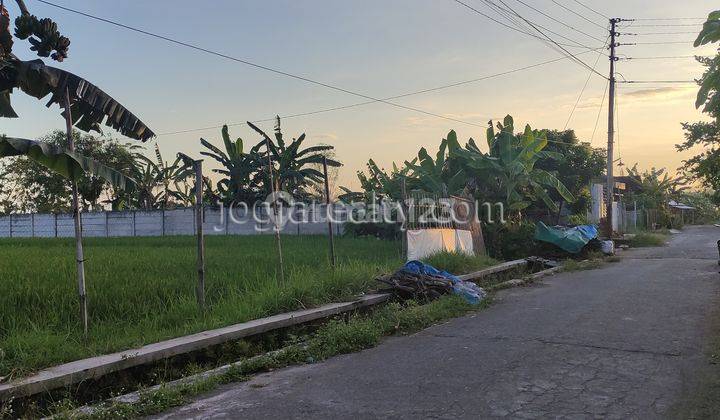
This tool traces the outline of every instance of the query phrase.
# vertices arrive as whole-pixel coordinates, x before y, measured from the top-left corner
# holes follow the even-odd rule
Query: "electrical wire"
[[[461,0],[452,0],[457,3],[474,12],[502,26],[512,30],[532,37],[544,41],[543,38],[530,32],[528,32],[518,28],[505,23],[487,14],[468,4]],[[574,47],[591,48],[580,44],[575,41],[574,42],[578,45],[560,44],[566,47]]]
[[[562,4],[555,0],[551,0],[552,2],[567,11],[600,28],[604,30],[608,29],[607,28],[601,25],[581,14],[577,12]]]
[[[578,4],[582,7],[604,18],[608,20],[610,20],[610,19],[607,15],[603,14],[581,2],[577,0],[574,0],[574,2]]]
[[[284,71],[235,57],[165,36],[154,33],[90,14],[53,3],[46,0],[37,0],[38,2],[109,24],[185,47],[208,54],[243,64],[258,69],[323,87],[358,97],[371,100],[373,102],[380,102],[395,107],[450,121],[473,126],[483,127],[483,125],[454,118],[445,116],[420,109],[391,102],[353,91],[334,85]]]
[[[392,100],[422,94],[433,92],[469,84],[498,77],[523,71],[568,59],[568,57],[561,57],[554,59],[545,61],[526,66],[521,67],[498,73],[458,82],[438,86],[410,92],[389,97],[382,99],[387,100]],[[377,103],[377,101],[366,101],[357,103],[293,114],[281,116],[282,119],[286,119],[312,115],[336,111]],[[163,136],[180,134],[203,131],[220,128],[224,125],[215,125],[206,127],[159,133],[157,136]],[[251,121],[254,123],[261,123],[275,120],[275,117]],[[225,125],[231,126],[244,125],[244,122],[230,123]],[[596,49],[578,53],[580,55],[596,51],[601,49]]]
[[[591,71],[588,75],[582,88],[572,109],[563,129],[563,131],[566,130],[583,95],[586,89],[593,74]],[[596,68],[599,60],[604,54],[599,54],[592,68]],[[605,41],[607,44],[607,39]]]
[[[516,27],[523,30],[527,33],[532,34],[533,29],[523,22],[518,20],[510,11],[498,5],[491,0],[481,0],[485,3],[492,9],[501,16]],[[550,33],[572,43],[577,44],[574,46],[589,49],[592,48],[575,40],[553,31],[541,25],[535,24]],[[539,39],[546,45],[562,54],[562,52],[554,45],[550,43],[544,38],[535,36]],[[561,45],[567,46],[567,44],[563,44]]]
[[[553,21],[584,35],[598,41],[605,43],[606,42],[602,39],[574,27],[540,10],[522,0],[514,0],[520,3],[542,15]]]
[[[588,69],[592,72],[598,75],[603,78],[607,79],[608,78],[601,74],[591,67],[586,63],[576,57],[570,52],[561,46],[558,45],[556,41],[551,38],[539,29],[516,11],[507,5],[503,0],[498,0],[515,15],[530,25],[533,29],[539,33],[551,42],[561,48],[564,52],[572,57],[574,61]]]
[[[610,81],[608,80],[606,84],[600,105],[598,109],[598,113],[596,119],[590,142],[592,144],[595,135],[602,111],[605,99],[608,89]]]

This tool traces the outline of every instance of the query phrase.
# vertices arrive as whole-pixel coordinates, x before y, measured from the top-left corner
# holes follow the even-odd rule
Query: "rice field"
[[[198,308],[195,297],[196,273],[195,241],[193,237],[127,238],[89,238],[85,240],[87,284],[91,326],[88,342],[83,339],[79,319],[73,239],[0,239],[0,380],[21,376],[51,365],[130,348],[173,337],[348,298],[376,287],[374,279],[379,274],[392,271],[401,265],[399,242],[359,238],[336,238],[337,269],[333,270],[328,261],[327,237],[318,236],[285,236],[282,241],[285,261],[285,283],[278,278],[276,248],[272,235],[252,236],[211,236],[206,238],[206,296],[208,308],[204,314]],[[480,267],[489,263],[480,257],[474,264]]]
[[[126,238],[89,238],[85,240],[87,286],[91,326],[89,341],[85,342],[80,329],[73,239],[22,239],[0,240],[0,364],[0,376],[15,376],[55,364],[133,347],[194,332],[351,297],[374,286],[374,276],[393,269],[401,264],[399,243],[372,239],[336,238],[338,267],[333,271],[328,263],[327,238],[319,236],[283,236],[286,278],[282,285],[278,278],[276,250],[273,235],[206,237],[206,295],[208,310],[204,314],[199,311],[195,298],[196,272],[196,250],[194,237]]]

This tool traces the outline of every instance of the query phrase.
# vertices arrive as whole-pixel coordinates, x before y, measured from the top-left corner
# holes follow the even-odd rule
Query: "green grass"
[[[85,343],[80,332],[73,241],[64,239],[0,240],[0,376],[23,374],[54,364],[133,347],[185,334],[351,297],[375,286],[374,277],[383,272],[392,271],[401,264],[399,243],[372,239],[336,238],[336,246],[339,264],[335,271],[329,267],[327,255],[327,238],[319,236],[283,236],[283,248],[286,265],[286,283],[278,284],[274,239],[271,235],[236,237],[206,237],[207,272],[206,287],[209,310],[204,315],[199,312],[195,298],[196,273],[194,237],[136,238],[90,238],[85,241],[87,282],[91,324],[90,339]]]
[[[471,311],[482,309],[490,303],[488,299],[478,306],[471,306],[458,296],[447,296],[425,305],[418,305],[412,302],[405,306],[393,302],[367,315],[355,314],[348,321],[337,320],[329,322],[300,344],[293,344],[274,354],[256,357],[234,366],[224,373],[196,381],[175,386],[163,386],[156,390],[141,393],[139,401],[135,403],[115,403],[103,406],[91,415],[81,415],[72,412],[75,405],[70,401],[66,401],[55,407],[58,418],[88,419],[135,418],[156,414],[187,403],[190,397],[207,392],[222,384],[247,380],[251,374],[295,364],[312,363],[340,354],[353,352],[376,346],[386,335],[412,333],[444,320],[463,315]]]
[[[157,341],[288,311],[351,298],[359,293],[376,288],[375,276],[394,271],[402,264],[399,243],[374,239],[336,238],[337,267],[334,271],[327,262],[327,238],[320,236],[283,236],[286,281],[282,285],[277,277],[274,237],[267,235],[257,236],[211,236],[206,238],[207,277],[206,282],[208,310],[204,314],[199,311],[195,299],[195,243],[192,237],[134,238],[90,238],[85,241],[87,284],[91,325],[89,341],[83,340],[79,323],[73,239],[0,239],[0,377],[18,377],[51,365],[140,346]],[[437,259],[438,268],[460,273],[455,257],[446,257],[447,263]],[[462,264],[475,269],[490,262],[482,257]]]
[[[425,262],[437,268],[441,268],[450,273],[469,273],[498,263],[497,261],[489,257],[481,256],[471,256],[461,253],[442,252],[431,256],[426,259]]]
[[[660,233],[656,233],[642,232],[635,235],[630,241],[630,247],[655,247],[664,246],[667,238],[667,235]]]

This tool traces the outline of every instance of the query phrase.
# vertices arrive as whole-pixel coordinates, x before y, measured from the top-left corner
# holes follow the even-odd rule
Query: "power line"
[[[604,43],[605,41],[600,38],[583,31],[572,26],[549,15],[541,10],[538,9],[522,0],[515,0],[518,2],[546,17],[553,21],[573,30],[584,35],[593,39]]]
[[[490,0],[481,0],[493,9],[499,14],[516,27],[531,32],[525,32],[532,35],[533,29],[528,27],[528,25],[522,22],[517,20],[513,13]],[[581,43],[574,39],[567,37],[539,24],[535,23],[535,24],[548,32],[565,40],[574,43],[578,47],[590,49],[591,47]],[[540,40],[551,48],[561,53],[562,53],[557,47],[551,44],[544,38],[538,37]],[[567,44],[562,44],[563,46],[567,46]]]
[[[45,0],[36,0],[42,3],[73,13],[129,30],[195,50],[243,64],[262,70],[298,80],[355,96],[370,100],[373,102],[379,102],[396,107],[431,116],[451,121],[474,126],[483,127],[483,125],[457,119],[445,116],[420,109],[402,105],[353,91],[337,86],[280,70],[235,57],[165,36],[157,34],[83,12],[63,6],[55,4]]]
[[[564,126],[563,131],[566,130],[583,95],[593,74],[593,72],[590,72],[587,77],[578,97]],[[593,66],[593,69],[597,67],[599,60],[604,54],[599,54]],[[604,42],[607,43],[607,38]]]
[[[605,99],[610,82],[609,80],[608,80],[605,87],[600,105],[598,109],[598,113],[596,119],[590,142],[592,145],[597,128],[602,111]]]
[[[574,2],[578,4],[582,7],[604,18],[608,20],[610,19],[607,15],[603,14],[592,8],[577,0],[574,0]]]
[[[569,57],[562,57],[549,60],[494,74],[467,80],[415,91],[384,98],[384,100],[392,100],[451,88],[469,84],[502,76],[515,73],[534,68],[553,63],[567,59]],[[366,101],[363,102],[305,112],[281,116],[281,118],[286,119],[312,115],[342,110],[377,103],[377,101]],[[171,135],[202,131],[220,128],[224,125],[217,125],[206,127],[160,133],[157,136]],[[275,117],[266,119],[251,121],[254,123],[261,123],[275,120]],[[225,125],[231,126],[244,125],[245,122],[231,123]],[[599,49],[578,53],[578,55],[586,54]]]
[[[555,0],[551,0],[552,2],[560,7],[573,14],[594,25],[604,30],[607,30],[607,28],[601,25],[579,13],[562,4]]]
[[[460,0],[454,0],[455,2],[476,13],[500,25],[512,30],[532,37],[543,41],[545,40],[542,37],[507,24],[483,12],[464,2]],[[590,48],[575,41],[571,41],[578,45],[560,44],[567,47],[575,47]]]
[[[606,78],[605,76],[601,74],[591,67],[586,63],[576,57],[570,52],[561,46],[557,44],[558,43],[540,30],[532,23],[506,4],[503,0],[498,0],[515,15],[524,21],[532,27],[536,31],[551,42],[556,45],[560,48],[567,54],[571,56],[575,61],[601,77]]]

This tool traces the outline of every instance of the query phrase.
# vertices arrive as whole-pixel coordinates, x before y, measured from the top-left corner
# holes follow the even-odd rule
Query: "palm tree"
[[[324,159],[327,158],[327,165],[331,167],[338,167],[343,166],[340,162],[327,156],[327,152],[333,150],[334,146],[326,145],[318,145],[302,149],[302,145],[306,138],[304,133],[290,143],[286,143],[281,130],[280,117],[277,115],[274,133],[275,140],[271,139],[266,133],[250,122],[247,124],[262,136],[263,140],[257,147],[266,143],[270,151],[272,161],[274,166],[273,170],[277,175],[275,181],[277,185],[277,190],[286,192],[299,199],[306,199],[311,195],[307,188],[312,184],[318,184],[323,182],[323,173],[317,169],[317,165],[322,165]],[[263,181],[265,193],[269,194],[271,189],[269,186],[267,168],[258,174]]]
[[[214,169],[213,172],[226,176],[217,183],[218,193],[222,200],[228,203],[235,201],[237,202],[254,203],[258,198],[256,179],[255,175],[261,166],[259,150],[263,144],[261,142],[250,149],[249,153],[245,153],[243,140],[239,137],[233,142],[230,137],[227,124],[221,130],[225,151],[222,150],[206,140],[201,138],[199,142],[210,151],[202,151],[201,154],[212,158],[222,165],[222,169]]]

